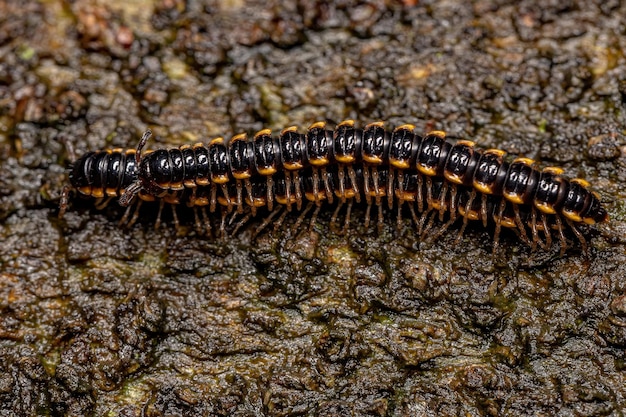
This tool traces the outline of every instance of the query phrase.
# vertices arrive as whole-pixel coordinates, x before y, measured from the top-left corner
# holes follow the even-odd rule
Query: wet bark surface
[[[0,415],[190,415],[267,416],[621,415],[626,407],[626,289],[625,216],[626,150],[624,108],[626,100],[626,7],[619,1],[408,1],[337,2],[149,1],[3,1],[0,8]],[[381,119],[393,126],[410,122],[423,132],[435,129],[564,168],[567,176],[586,178],[606,203],[612,221],[588,231],[589,253],[532,252],[511,233],[503,238],[503,253],[493,258],[491,232],[472,227],[457,241],[458,228],[427,244],[391,219],[380,232],[363,227],[357,207],[348,233],[335,233],[328,213],[322,213],[310,234],[305,228],[291,229],[298,216],[288,216],[280,228],[254,235],[254,222],[226,239],[198,237],[186,221],[178,231],[168,222],[156,231],[150,211],[131,229],[117,226],[123,211],[115,202],[98,211],[89,200],[75,199],[63,220],[57,219],[59,197],[72,153],[116,147],[132,148],[148,126],[157,134],[151,146],[170,146],[269,127],[274,130],[324,120],[334,124],[351,117],[361,125]]]

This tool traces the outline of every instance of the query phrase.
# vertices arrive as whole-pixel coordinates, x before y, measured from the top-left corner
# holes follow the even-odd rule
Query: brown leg
[[[264,220],[257,228],[253,234],[253,238],[254,238],[260,234],[269,224],[277,214],[281,212],[283,208],[283,206],[279,205],[277,205],[274,209]]]
[[[582,234],[571,220],[567,219],[566,218],[566,222],[576,236],[580,242],[584,253],[588,256],[588,249],[586,240]]]
[[[358,187],[358,181],[357,183],[356,173],[353,167],[349,165],[348,170],[348,174],[350,178],[352,185],[353,190],[354,188],[355,194],[355,199],[357,203],[360,203],[360,191]]]
[[[444,182],[440,193],[439,200],[439,221],[443,221],[446,205],[446,198],[448,185],[447,182]]]
[[[236,182],[236,191],[237,195],[236,200],[236,206],[237,204],[236,210],[239,214],[243,213],[243,185],[241,180],[237,179]]]
[[[559,216],[555,215],[555,220],[559,237],[560,251],[560,255],[562,258],[565,254],[565,253],[567,246],[567,242],[563,229],[563,225]]]
[[[388,175],[388,182],[387,193],[388,205],[389,209],[393,209],[394,191],[394,178],[395,172],[393,168],[389,168]]]
[[[269,175],[266,180],[266,187],[267,205],[269,212],[273,211],[274,198],[273,189],[273,176]]]
[[[292,228],[292,232],[295,236],[296,235],[298,234],[298,230],[302,223],[306,214],[310,211],[313,206],[313,202],[308,202],[307,205],[303,211],[301,212]]]
[[[343,203],[341,202],[339,202],[331,218],[330,226],[332,230],[337,230],[337,224],[336,224],[339,213],[340,210],[343,205]]]
[[[295,194],[297,205],[297,210],[301,210],[303,198],[302,200],[302,182],[300,177],[298,171],[294,171],[293,174],[294,180]]]
[[[493,247],[492,254],[495,257],[498,251],[499,245],[499,237],[501,229],[502,216],[503,216],[506,205],[506,199],[502,198],[499,206],[498,213],[497,217],[494,219],[496,224],[495,226],[494,239],[494,243]]]
[[[481,199],[481,216],[483,224],[483,227],[487,227],[488,222],[487,203],[487,196],[486,194],[482,194]]]
[[[159,229],[161,224],[161,218],[164,205],[164,200],[160,200],[159,203],[159,208],[156,221],[155,224],[155,229]]]
[[[524,224],[522,223],[519,211],[519,208],[517,204],[512,203],[514,214],[515,222],[520,232],[520,238],[529,244],[531,243],[526,233],[526,230]]]
[[[58,218],[61,219],[63,218],[66,211],[68,207],[69,195],[71,188],[69,185],[65,185],[62,190],[61,195],[59,207],[59,211]]]
[[[327,198],[329,203],[332,204],[334,199],[333,191],[331,190],[330,185],[328,181],[328,177],[327,173],[326,168],[321,168],[321,173],[324,183]]]

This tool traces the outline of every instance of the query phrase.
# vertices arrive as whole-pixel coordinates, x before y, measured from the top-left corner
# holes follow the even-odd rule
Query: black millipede
[[[498,232],[504,225],[505,212],[509,211],[522,239],[533,245],[537,244],[537,228],[553,229],[562,237],[564,227],[572,230],[584,245],[585,241],[577,228],[577,224],[591,224],[608,221],[608,214],[585,180],[564,178],[562,168],[549,167],[539,170],[531,159],[520,157],[510,160],[502,150],[477,148],[475,143],[467,140],[449,141],[443,131],[432,131],[423,136],[416,133],[413,125],[406,124],[391,130],[385,129],[382,122],[370,123],[362,129],[356,128],[352,119],[338,124],[334,130],[327,129],[325,122],[316,122],[304,133],[298,133],[297,127],[289,127],[274,136],[269,129],[260,130],[250,139],[244,134],[238,134],[228,141],[218,138],[202,143],[158,150],[142,156],[142,150],[151,134],[148,130],[137,145],[136,163],[139,167],[137,180],[128,187],[120,199],[120,204],[127,206],[137,192],[157,196],[171,191],[208,186],[213,197],[219,193],[225,196],[228,209],[243,210],[245,201],[258,199],[253,190],[253,185],[265,181],[266,194],[261,205],[271,210],[276,201],[273,184],[279,174],[284,180],[285,195],[282,204],[300,209],[303,201],[312,201],[319,206],[323,199],[346,201],[348,194],[358,203],[363,197],[368,203],[373,199],[378,207],[385,198],[390,209],[396,203],[413,201],[418,212],[427,213],[436,208],[442,221],[448,213],[448,223],[456,219],[460,203],[464,220],[481,220],[485,226],[493,219]],[[415,180],[416,196],[407,195],[406,177]],[[335,191],[331,194],[328,182],[330,170],[335,172]],[[489,216],[489,206],[498,206],[495,220]],[[302,185],[306,177],[313,187],[306,191]],[[380,174],[381,169],[387,169],[384,181]],[[527,227],[533,230],[531,238],[526,235]],[[362,182],[357,180],[357,170],[363,176]],[[463,193],[468,194],[463,202],[458,197]],[[347,191],[349,182],[355,188]],[[234,186],[234,194],[227,190]],[[370,192],[384,188],[384,192]],[[252,211],[259,205],[251,204]]]
[[[335,224],[342,204],[347,204],[346,225],[349,220],[351,205],[361,197],[361,190],[369,190],[363,197],[368,203],[364,223],[369,224],[372,206],[378,206],[378,228],[382,227],[384,207],[375,201],[387,198],[389,170],[383,166],[377,173],[377,180],[372,175],[365,177],[363,168],[355,167],[355,176],[341,180],[337,166],[330,166],[326,172],[325,178],[314,176],[312,168],[302,170],[299,182],[287,181],[287,177],[281,172],[276,173],[269,189],[266,180],[258,176],[251,178],[250,191],[243,202],[237,203],[238,191],[235,183],[231,182],[222,188],[205,185],[174,190],[164,190],[157,197],[141,191],[137,203],[158,201],[160,205],[156,225],[160,224],[161,214],[164,204],[193,207],[196,229],[201,233],[211,232],[211,222],[204,209],[221,215],[220,231],[224,233],[225,217],[235,207],[246,213],[237,223],[241,225],[254,216],[254,209],[268,209],[268,194],[277,207],[267,213],[265,224],[282,210],[286,210],[277,222],[281,222],[290,205],[299,207],[303,201],[307,203],[298,221],[315,206],[310,222],[312,227],[322,205],[337,202],[330,224]],[[485,212],[491,223],[515,230],[521,235],[532,233],[534,242],[544,247],[550,247],[552,228],[558,232],[562,247],[565,248],[565,238],[557,216],[546,216],[541,224],[532,221],[532,213],[522,206],[518,214],[523,223],[529,225],[520,230],[514,218],[514,212],[510,203],[502,210],[498,199],[490,195],[484,208],[477,199],[469,206],[470,191],[462,188],[456,195],[456,199],[450,198],[442,203],[440,198],[423,201],[429,193],[440,197],[444,182],[439,178],[428,184],[420,181],[417,172],[403,176],[403,184],[393,186],[391,199],[396,201],[398,224],[402,219],[401,212],[404,202],[421,235],[431,230],[435,215],[442,210],[442,204],[447,205],[448,220],[433,236],[441,234],[457,219],[463,219],[462,233],[469,220],[481,220],[480,209]],[[75,162],[70,172],[70,185],[81,194],[95,198],[98,205],[103,206],[116,196],[120,196],[128,186],[137,179],[135,150],[110,149],[102,151],[86,153]],[[120,223],[131,225],[137,220],[139,209],[138,205],[131,220],[127,223],[131,206]],[[66,187],[61,204],[61,212],[66,210],[69,187]],[[178,219],[174,208],[174,222],[178,227]],[[495,242],[497,246],[499,230],[495,230]],[[423,214],[418,217],[416,210]]]

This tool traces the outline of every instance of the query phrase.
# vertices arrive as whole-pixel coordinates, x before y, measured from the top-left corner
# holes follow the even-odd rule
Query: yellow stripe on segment
[[[436,130],[428,132],[427,136],[432,135],[440,137],[441,139],[445,139],[446,135],[446,133],[445,131]]]
[[[462,180],[459,175],[447,172],[448,171],[444,171],[444,177],[450,181],[456,184],[462,184]]]
[[[553,214],[557,213],[553,206],[545,202],[535,201],[534,203],[535,207],[541,211],[542,212],[548,214]]]
[[[456,143],[456,145],[463,145],[467,146],[471,148],[475,147],[475,142],[467,140],[458,140]]]
[[[376,165],[382,164],[383,161],[381,157],[375,156],[363,155],[363,157],[362,157],[364,161],[371,164]]]
[[[418,171],[423,174],[426,175],[430,176],[434,176],[436,175],[436,171],[435,168],[428,167],[421,164],[418,164],[417,167]]]
[[[325,166],[329,164],[329,162],[328,158],[324,157],[320,157],[322,158],[310,158],[309,161],[310,164],[317,167],[318,166]]]
[[[473,183],[473,187],[478,191],[484,194],[493,194],[493,186],[475,181]]]
[[[256,139],[260,136],[266,135],[271,136],[271,130],[269,129],[263,129],[259,131],[254,135],[254,139]]]
[[[335,159],[340,163],[347,164],[351,164],[355,162],[355,158],[351,155],[335,155]]]
[[[590,183],[587,181],[583,179],[579,178],[575,178],[570,180],[571,183],[576,183],[580,185],[584,188],[586,188],[590,187]]]
[[[394,167],[400,169],[406,169],[410,168],[410,165],[408,161],[406,160],[399,160],[394,158],[390,158],[390,164]],[[419,170],[419,165],[418,168]]]
[[[395,129],[394,128],[394,132],[396,132],[400,130],[404,130],[413,131],[415,128],[415,126],[411,124],[406,124],[399,126]]]
[[[297,126],[290,126],[283,129],[280,134],[283,135],[290,132],[297,132]]]
[[[525,165],[531,166],[535,164],[535,161],[529,158],[523,157],[518,157],[513,160],[513,163],[519,162]]]
[[[484,154],[488,154],[495,155],[501,158],[505,156],[506,154],[506,152],[502,150],[498,149],[487,149],[484,153]]]
[[[366,129],[368,129],[372,127],[377,127],[384,128],[384,122],[382,121],[376,121],[378,122],[373,122],[366,125],[365,128]]]
[[[543,170],[543,172],[552,174],[557,175],[562,175],[564,171],[564,170],[558,167],[545,167]]]
[[[562,214],[566,216],[569,219],[575,222],[582,222],[582,220],[581,216],[577,213],[572,211],[566,210],[562,210]]]
[[[277,171],[275,167],[268,167],[266,168],[257,168],[258,173],[261,175],[265,176],[269,176],[275,174]]]
[[[309,126],[309,130],[310,130],[317,128],[324,129],[326,125],[326,122],[320,121],[314,123]]]
[[[241,133],[236,135],[231,138],[231,142],[242,140],[246,141],[247,140],[247,136],[246,133]]]
[[[521,196],[518,194],[509,193],[505,192],[504,195],[506,199],[513,203],[518,204],[524,204],[524,202]]]

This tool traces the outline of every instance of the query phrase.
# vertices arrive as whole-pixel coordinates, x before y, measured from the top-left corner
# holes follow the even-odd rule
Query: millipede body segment
[[[383,205],[393,208],[407,205],[420,225],[429,222],[426,217],[438,215],[445,227],[461,218],[465,227],[469,220],[480,220],[484,225],[495,224],[495,242],[502,227],[515,228],[523,240],[534,246],[543,242],[538,235],[543,234],[546,242],[551,242],[552,234],[556,232],[563,248],[565,244],[564,230],[569,229],[584,243],[584,239],[577,228],[577,224],[591,224],[608,221],[608,214],[585,180],[564,178],[561,168],[547,167],[540,171],[529,158],[506,158],[505,152],[497,149],[482,150],[467,140],[449,141],[443,131],[433,131],[423,136],[416,133],[413,125],[403,125],[388,131],[381,122],[371,123],[360,129],[349,119],[332,130],[323,122],[313,123],[305,133],[298,133],[296,126],[284,129],[274,136],[269,129],[263,129],[250,138],[245,134],[236,135],[228,141],[218,138],[202,143],[141,153],[151,133],[144,134],[135,152],[104,151],[86,156],[75,165],[71,178],[73,186],[83,193],[94,196],[121,196],[119,204],[128,205],[137,193],[142,200],[165,198],[192,206],[208,205],[212,212],[219,206],[242,213],[266,207],[271,212],[275,206],[301,209],[304,202],[318,206],[336,201],[340,204],[365,201],[369,209],[373,204],[381,211]],[[116,165],[136,170],[136,179],[129,181],[132,175],[123,175]]]

